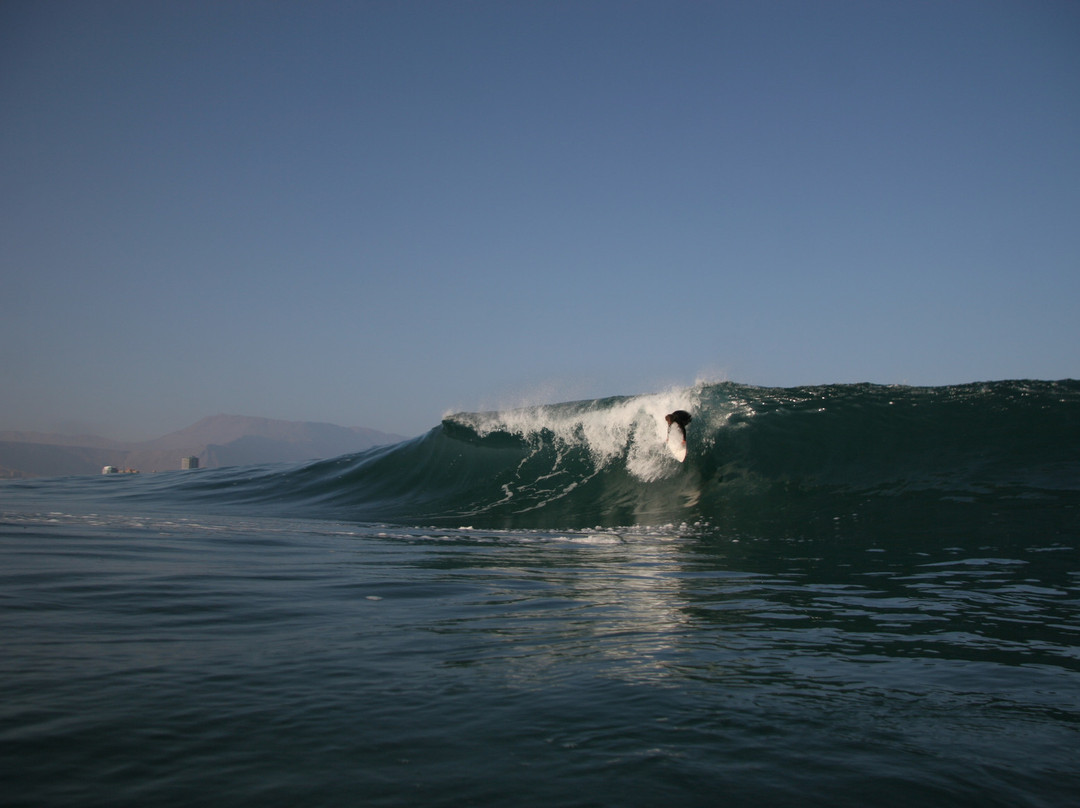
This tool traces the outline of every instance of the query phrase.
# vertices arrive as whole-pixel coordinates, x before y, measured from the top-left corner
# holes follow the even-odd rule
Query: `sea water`
[[[1080,795],[1080,389],[1076,382],[1006,382],[932,389],[837,386],[782,391],[724,385],[507,412],[455,415],[413,442],[313,464],[130,476],[11,481],[0,485],[0,786],[4,805],[214,805],[745,806],[1066,806]],[[684,465],[663,454],[663,413],[679,406],[694,413]]]

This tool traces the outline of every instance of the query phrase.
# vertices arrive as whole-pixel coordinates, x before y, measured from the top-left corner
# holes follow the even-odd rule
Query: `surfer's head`
[[[676,422],[683,428],[691,422],[692,418],[689,413],[683,410],[677,410],[672,413],[665,416],[666,421],[669,426]]]

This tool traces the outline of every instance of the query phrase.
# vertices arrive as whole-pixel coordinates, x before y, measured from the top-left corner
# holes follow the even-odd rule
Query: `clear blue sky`
[[[5,0],[0,18],[0,429],[89,429],[120,437],[151,438],[219,412],[338,423],[418,435],[450,410],[649,392],[709,376],[768,386],[866,381],[933,385],[992,379],[1080,377],[1080,3],[1064,0],[637,2],[52,2]]]

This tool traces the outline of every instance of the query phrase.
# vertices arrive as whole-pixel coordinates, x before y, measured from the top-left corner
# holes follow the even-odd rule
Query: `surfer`
[[[692,418],[688,412],[681,410],[677,410],[672,413],[664,416],[669,428],[669,432],[672,425],[677,425],[681,434],[684,445],[686,441],[686,426],[691,422]]]

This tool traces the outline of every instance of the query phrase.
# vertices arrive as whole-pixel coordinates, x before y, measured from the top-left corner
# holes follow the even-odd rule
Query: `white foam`
[[[673,388],[663,392],[632,397],[614,401],[607,400],[526,407],[496,412],[459,416],[459,420],[469,425],[481,436],[501,431],[520,436],[528,440],[540,440],[550,435],[557,447],[585,447],[597,471],[625,455],[628,472],[640,480],[651,481],[672,475],[680,468],[665,447],[668,427],[664,416],[676,409],[686,409],[692,413],[700,400],[701,386],[690,388]]]

